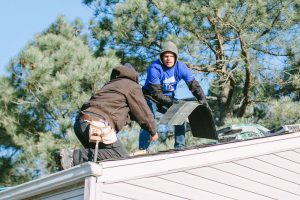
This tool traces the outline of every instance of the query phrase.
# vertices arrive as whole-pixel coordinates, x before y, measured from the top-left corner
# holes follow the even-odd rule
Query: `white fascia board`
[[[160,154],[151,156],[139,157],[133,159],[105,162],[100,163],[103,168],[103,175],[99,177],[97,181],[106,183],[111,182],[115,182],[166,173],[203,166],[207,166],[215,164],[257,156],[272,153],[293,149],[300,148],[300,132],[295,133],[257,139],[239,142],[212,146],[190,150],[164,154]]]
[[[68,186],[82,181],[84,185],[85,178],[93,176],[93,177],[97,177],[102,175],[102,167],[96,163],[88,162],[81,165],[76,166],[44,177],[22,184],[12,187],[6,190],[0,192],[0,199],[21,199],[31,197],[50,191]]]
[[[0,192],[0,199],[21,199],[34,196],[83,181],[84,181],[86,177],[97,177],[97,183],[115,182],[165,173],[198,167],[211,165],[224,162],[262,155],[272,153],[293,149],[300,148],[300,132],[288,134],[250,140],[239,142],[202,147],[195,149],[162,154],[157,154],[149,156],[145,156],[122,160],[101,162],[98,164],[92,162],[88,162],[71,168],[16,186]]]

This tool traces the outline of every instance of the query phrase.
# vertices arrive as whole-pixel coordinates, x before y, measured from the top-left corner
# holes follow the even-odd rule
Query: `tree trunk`
[[[222,88],[220,96],[219,105],[220,114],[219,119],[217,122],[219,126],[224,125],[224,121],[226,118],[231,116],[231,111],[230,106],[232,99],[234,86],[234,82],[233,79],[228,79],[230,80],[226,82],[220,87]]]
[[[250,101],[249,95],[250,95],[251,80],[250,63],[249,50],[246,43],[241,34],[242,33],[239,33],[241,46],[242,53],[242,57],[245,63],[245,81],[243,91],[244,98],[242,100],[240,108],[239,107],[238,117],[243,117],[245,113],[247,107]]]
[[[215,18],[208,16],[208,20],[212,25],[215,30],[216,35],[215,36],[215,40],[216,42],[214,46],[215,50],[212,51],[215,53],[216,59],[216,63],[217,69],[221,70],[223,72],[222,75],[222,79],[225,80],[220,83],[220,87],[222,88],[220,92],[219,107],[220,115],[218,121],[217,120],[218,125],[224,125],[224,121],[226,117],[230,116],[231,113],[230,106],[232,99],[234,84],[235,84],[233,79],[229,73],[228,72],[226,61],[225,62],[226,58],[225,54],[224,49],[225,38],[220,32],[218,25],[221,13],[222,12],[218,9],[215,13],[217,17]]]

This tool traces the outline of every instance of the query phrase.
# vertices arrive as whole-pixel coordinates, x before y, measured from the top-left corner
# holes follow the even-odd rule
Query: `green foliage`
[[[8,154],[0,154],[0,183],[5,185],[21,183],[56,170],[56,166],[51,157],[56,149],[66,147],[76,147],[80,145],[73,132],[72,124],[79,108],[92,94],[108,80],[111,69],[119,63],[129,62],[141,72],[145,72],[146,67],[156,58],[163,40],[173,40],[180,49],[180,59],[194,67],[196,73],[201,72],[200,78],[207,78],[210,96],[216,97],[218,101],[209,101],[216,117],[220,123],[258,123],[270,129],[285,124],[299,123],[298,105],[300,80],[299,75],[299,2],[275,0],[268,1],[258,0],[235,1],[226,2],[218,0],[201,1],[195,0],[184,1],[180,0],[151,1],[141,0],[107,0],[103,1],[93,0],[84,0],[81,2],[95,10],[95,20],[90,22],[90,26],[92,41],[88,41],[90,36],[82,34],[83,25],[79,19],[70,24],[62,16],[46,30],[29,43],[9,65],[9,77],[0,77],[0,149]],[[132,129],[124,129],[120,136],[129,152],[136,150],[139,127],[135,125]],[[168,138],[150,146],[155,151],[173,149],[174,139],[171,133]],[[187,132],[187,146],[213,142],[194,138]],[[87,45],[93,43],[92,49]]]
[[[5,148],[10,148],[18,152],[9,156],[2,155],[1,160],[6,163],[6,169],[12,173],[3,174],[1,182],[6,182],[12,184],[17,184],[57,170],[57,167],[53,159],[53,153],[57,150],[64,147],[79,147],[80,145],[74,134],[72,125],[78,110],[84,101],[88,100],[93,92],[109,80],[109,76],[112,68],[119,64],[119,60],[115,56],[113,51],[108,50],[101,57],[95,58],[92,51],[86,44],[85,38],[80,36],[81,26],[79,20],[71,26],[63,17],[59,17],[47,30],[40,34],[21,51],[19,55],[10,66],[10,77],[1,79],[0,93],[0,102],[1,116],[0,127],[1,133],[0,140]]]
[[[233,117],[231,118],[228,117],[225,122],[225,124],[237,124],[244,123],[248,124],[250,123],[259,124],[269,129],[277,128],[283,125],[298,124],[300,123],[299,110],[300,106],[299,102],[292,101],[292,99],[288,97],[283,98],[278,100],[274,99],[267,103],[261,103],[260,106],[252,107],[248,109],[246,117],[240,118]]]
[[[286,97],[279,100],[272,100],[268,106],[266,110],[266,116],[258,121],[258,123],[270,129],[277,128],[283,125],[295,124],[299,124],[300,122],[299,111],[300,107],[300,103],[292,101],[290,98]]]
[[[118,134],[118,136],[122,142],[122,143],[124,147],[127,151],[130,154],[134,153],[138,148],[138,141],[140,128],[138,124],[134,122],[133,122],[131,127],[129,126],[125,126]]]
[[[300,99],[300,73],[299,66],[300,62],[299,49],[300,42],[299,37],[297,37],[292,40],[290,45],[289,54],[288,65],[285,66],[283,70],[281,70],[281,77],[280,75],[281,84],[276,88],[275,92],[274,92],[277,98],[279,98],[283,96],[288,95],[295,101],[299,101]],[[292,34],[299,35],[299,30],[294,30],[296,31]]]
[[[103,49],[108,46],[116,49],[119,57],[124,61],[128,61],[139,66],[142,72],[157,55],[162,41],[172,40],[179,46],[181,59],[193,65],[197,72],[207,72],[200,74],[204,76],[208,75],[213,82],[210,86],[216,87],[212,93],[218,98],[218,103],[212,106],[219,111],[218,116],[221,125],[226,116],[243,116],[248,106],[265,100],[265,95],[269,99],[280,96],[273,92],[282,93],[283,80],[280,72],[286,65],[286,59],[288,59],[292,41],[297,38],[299,14],[297,1],[287,1],[283,2],[279,0],[265,1],[234,1],[226,2],[218,0],[202,1],[195,0],[185,1],[178,0],[154,1],[139,0],[111,1],[97,4],[97,0],[86,2],[87,6],[94,5],[97,23],[93,23],[94,38],[99,41],[99,46]],[[104,34],[97,35],[101,30]]]

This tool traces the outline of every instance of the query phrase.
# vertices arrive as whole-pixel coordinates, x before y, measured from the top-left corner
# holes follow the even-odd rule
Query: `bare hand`
[[[151,142],[155,142],[159,137],[158,133],[157,132],[154,136],[150,136],[150,140]]]

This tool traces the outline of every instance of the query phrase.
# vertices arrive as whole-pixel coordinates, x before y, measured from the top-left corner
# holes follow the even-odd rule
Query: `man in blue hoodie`
[[[147,103],[155,118],[157,111],[163,113],[167,111],[162,108],[169,108],[174,102],[174,97],[178,82],[183,79],[192,93],[200,103],[208,107],[207,101],[203,91],[201,87],[194,77],[190,70],[185,63],[178,60],[178,50],[175,44],[171,42],[164,42],[158,60],[154,61],[149,67],[147,71],[147,76],[145,84],[142,89],[145,97],[146,97]],[[175,141],[174,148],[177,150],[182,150],[185,146],[185,140],[186,124],[184,124],[175,126]],[[139,140],[139,150],[147,150],[150,144],[149,134],[143,128],[140,133]]]

